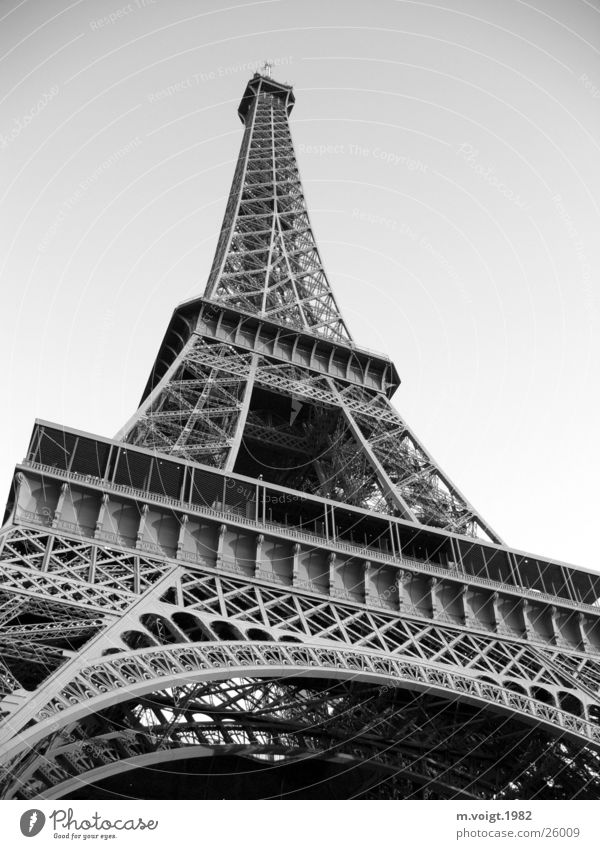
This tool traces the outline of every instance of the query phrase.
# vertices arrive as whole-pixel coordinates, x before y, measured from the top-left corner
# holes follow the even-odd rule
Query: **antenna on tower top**
[[[262,71],[264,76],[271,77],[272,64],[269,60],[265,60],[265,61],[261,70]]]

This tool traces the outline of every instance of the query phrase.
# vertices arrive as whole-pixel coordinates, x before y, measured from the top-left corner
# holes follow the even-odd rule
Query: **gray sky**
[[[600,4],[597,0],[443,0],[433,3],[392,0],[274,0],[226,5],[202,0],[98,0],[0,1],[0,219],[2,397],[5,405],[0,478],[7,493],[13,464],[24,455],[35,416],[112,436],[135,409],[172,310],[179,301],[204,291],[243,130],[235,112],[247,79],[266,57],[274,61],[274,78],[294,84],[297,100],[291,124],[314,228],[328,274],[356,342],[392,355],[403,380],[394,402],[442,467],[510,545],[596,568],[594,529],[597,523],[600,413],[598,404],[600,224]]]

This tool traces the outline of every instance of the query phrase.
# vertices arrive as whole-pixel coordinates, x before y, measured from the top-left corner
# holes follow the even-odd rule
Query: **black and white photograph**
[[[427,846],[547,845],[592,847],[600,801],[600,559],[597,554],[600,462],[600,0],[131,0],[0,0],[0,387],[2,401],[0,567],[0,823],[11,848],[39,835],[40,841],[120,839],[122,847],[179,840],[204,818],[203,838],[238,845],[230,827],[269,822],[292,844],[388,840],[405,817],[405,837]],[[395,802],[366,810],[352,802]]]

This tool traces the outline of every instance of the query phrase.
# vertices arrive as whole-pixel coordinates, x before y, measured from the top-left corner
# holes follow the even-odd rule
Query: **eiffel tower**
[[[267,68],[249,80],[237,112],[246,129],[205,294],[174,310],[137,411],[114,440],[37,420],[25,459],[16,468],[0,536],[0,741],[3,799],[154,798],[397,798],[480,799],[597,798],[600,790],[600,574],[511,549],[446,476],[390,402],[400,380],[391,360],[356,345],[338,308],[313,236],[287,122],[295,100],[291,86],[273,81]]]

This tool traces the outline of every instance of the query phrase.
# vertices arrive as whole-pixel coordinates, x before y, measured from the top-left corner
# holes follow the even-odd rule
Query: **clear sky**
[[[414,0],[269,0],[227,4],[213,0],[44,0],[0,0],[0,266],[2,442],[0,480],[7,493],[14,463],[23,457],[35,416],[111,437],[133,413],[173,307],[204,289],[243,131],[235,112],[248,76],[268,57],[274,64],[273,77],[296,86],[292,129],[315,233],[335,292],[357,343],[389,353],[403,378],[395,404],[447,473],[509,544],[595,568],[600,433],[598,277],[600,266],[600,4],[597,0]]]

